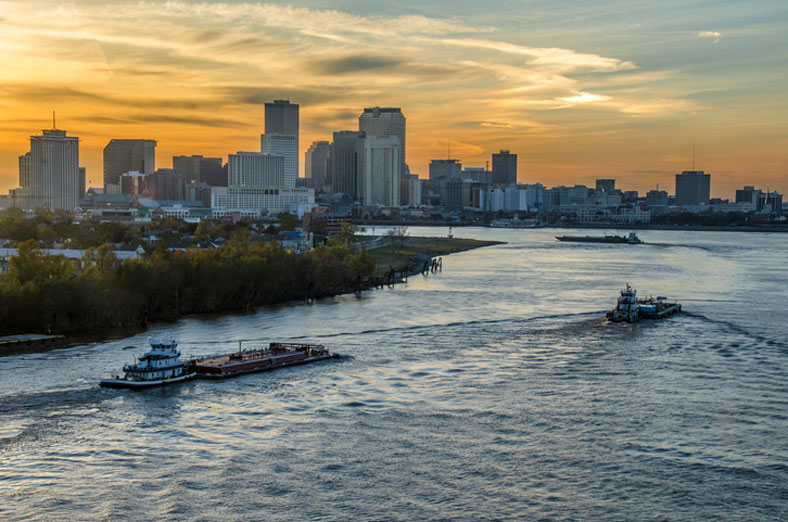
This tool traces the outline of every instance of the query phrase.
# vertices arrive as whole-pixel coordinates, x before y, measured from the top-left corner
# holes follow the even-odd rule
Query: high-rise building
[[[309,148],[305,154],[305,177],[311,179],[311,185],[315,190],[316,193],[322,192],[327,182],[327,176],[330,169],[330,143],[327,141],[315,141]]]
[[[19,187],[25,188],[29,188],[30,186],[31,155],[29,151],[23,155],[19,155]]]
[[[300,157],[299,106],[298,104],[291,103],[287,100],[275,100],[265,104],[265,134],[283,134],[295,136],[295,167],[296,177],[298,177],[298,161]],[[287,185],[294,187],[296,182],[294,180],[292,185]]]
[[[646,201],[647,205],[651,211],[652,215],[660,215],[666,213],[668,209],[669,200],[667,191],[651,190],[646,193]]]
[[[190,156],[173,156],[173,169],[178,173],[184,176],[188,183],[199,182],[205,183],[211,186],[227,186],[227,173],[222,164],[222,158],[216,157],[204,157],[201,155],[194,155]]]
[[[331,145],[330,158],[332,174],[332,192],[347,194],[352,200],[356,200],[361,196],[358,189],[359,167],[359,161],[363,159],[365,133],[358,131],[339,131],[333,133],[333,141]]]
[[[228,156],[228,186],[285,187],[285,157],[279,154],[271,154],[241,151]]]
[[[159,201],[181,201],[186,199],[186,182],[185,177],[177,173],[172,169],[157,169],[154,173],[145,176],[145,187],[150,198]]]
[[[400,205],[400,197],[401,159],[399,138],[395,136],[380,138],[373,136],[367,136],[364,141],[364,148],[361,174],[359,182],[359,190],[361,194],[361,201],[364,206],[377,206],[392,207]]]
[[[710,175],[706,174],[702,171],[684,171],[676,176],[676,185],[675,187],[676,205],[681,206],[689,206],[709,203],[710,195]]]
[[[144,139],[112,139],[103,150],[104,184],[119,184],[121,175],[127,172],[135,171],[145,174],[151,174],[155,172],[155,153],[156,141]]]
[[[41,136],[30,136],[30,208],[47,207],[52,210],[74,210],[79,204],[79,139],[75,137],[66,137],[66,131],[53,129],[43,131]]]
[[[493,184],[506,185],[517,183],[517,154],[511,154],[509,150],[502,150],[498,153],[492,155],[492,180]]]
[[[429,180],[446,179],[462,179],[462,164],[457,159],[437,159],[435,160],[431,160],[429,167]]]
[[[615,179],[596,179],[596,191],[601,191],[611,193],[615,191]]]
[[[284,182],[283,187],[294,188],[296,184],[296,179],[298,176],[298,150],[297,135],[289,134],[266,133],[261,136],[261,152],[265,154],[271,154],[282,155],[284,158]]]
[[[390,136],[398,136],[400,144],[400,172],[403,174],[407,173],[406,154],[406,120],[400,108],[385,108],[376,107],[372,108],[365,108],[363,113],[359,117],[359,130],[365,132],[367,136],[372,136],[380,138],[386,138]]]

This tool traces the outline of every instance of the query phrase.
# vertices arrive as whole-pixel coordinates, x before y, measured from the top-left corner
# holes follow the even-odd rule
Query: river
[[[441,274],[411,277],[407,284],[352,296],[261,309],[249,314],[186,318],[125,339],[0,359],[0,520],[533,520],[538,519],[745,520],[788,519],[788,323],[786,319],[788,234],[642,231],[643,245],[602,245],[557,242],[553,235],[573,231],[454,228],[455,236],[502,240],[508,243],[447,256]],[[98,378],[112,374],[145,350],[147,336],[162,337],[168,332],[180,339],[185,357],[234,350],[240,339],[250,344],[279,340],[321,342],[344,358],[223,381],[195,381],[139,392],[98,388]],[[602,318],[627,282],[644,294],[663,295],[680,300],[686,313],[661,321],[609,325]],[[409,235],[446,235],[447,228],[409,228]]]

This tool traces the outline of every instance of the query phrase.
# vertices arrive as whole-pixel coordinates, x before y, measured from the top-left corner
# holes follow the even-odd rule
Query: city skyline
[[[407,164],[424,179],[431,159],[445,158],[449,139],[453,156],[467,166],[482,167],[502,148],[518,155],[518,182],[551,185],[593,184],[596,178],[615,178],[620,186],[644,192],[657,186],[671,191],[675,174],[692,169],[693,139],[697,150],[694,168],[712,173],[711,196],[731,198],[736,189],[749,184],[786,193],[788,111],[781,92],[786,78],[786,8],[778,2],[755,2],[746,11],[729,2],[647,5],[607,1],[602,7],[558,6],[541,2],[504,11],[460,1],[449,14],[434,3],[361,4],[299,3],[300,7],[266,4],[168,2],[139,4],[79,2],[61,3],[4,1],[0,22],[6,75],[0,82],[0,192],[18,186],[18,157],[26,153],[30,136],[49,126],[50,110],[58,111],[58,126],[80,137],[80,157],[94,188],[102,183],[102,150],[111,139],[157,139],[157,162],[165,167],[173,155],[227,156],[239,150],[257,150],[264,127],[264,103],[283,98],[301,105],[300,151],[314,141],[330,139],[333,131],[355,129],[359,115],[368,107],[401,107],[408,120]]]

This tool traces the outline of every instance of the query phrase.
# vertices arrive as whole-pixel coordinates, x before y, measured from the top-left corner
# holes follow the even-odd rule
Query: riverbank
[[[292,287],[304,287],[296,291],[284,292],[262,296],[263,287],[245,302],[243,306],[221,309],[207,309],[203,311],[194,311],[194,305],[188,313],[178,313],[179,309],[170,305],[167,309],[168,315],[148,315],[143,322],[132,321],[115,327],[76,328],[57,336],[57,342],[35,345],[11,343],[0,350],[0,356],[34,352],[41,352],[88,343],[98,343],[131,335],[144,331],[150,323],[164,323],[191,316],[210,316],[249,313],[261,306],[276,306],[299,302],[301,296],[308,301],[374,289],[377,285],[364,283],[361,275],[365,272],[374,276],[391,271],[391,267],[403,267],[414,257],[426,259],[497,244],[502,242],[452,238],[431,238],[409,237],[402,240],[396,240],[396,244],[370,249],[368,253],[346,254],[344,258],[329,259],[333,250],[322,250],[315,265],[324,280],[291,280]],[[166,291],[164,295],[172,296],[176,307],[180,301],[181,310],[185,310],[184,297],[197,291],[186,284]],[[334,284],[328,284],[335,280],[337,268],[333,265],[343,262],[347,264],[349,272]],[[201,282],[190,272],[186,277],[179,275],[175,278],[184,282],[190,280],[195,284]],[[291,277],[301,274],[308,274],[308,270],[291,267]],[[364,255],[369,256],[369,271],[355,265],[364,262]],[[118,295],[119,300],[128,300],[129,296]],[[301,257],[291,256],[294,262],[300,261]],[[205,293],[202,298],[207,299],[213,294]],[[232,294],[232,288],[224,288]],[[162,289],[163,281],[157,288]],[[228,269],[232,273],[238,270]]]
[[[407,237],[402,242],[395,240],[390,244],[369,250],[376,261],[376,274],[382,274],[406,265],[412,258],[417,257],[425,259],[438,257],[489,246],[506,243],[501,241],[454,238]]]

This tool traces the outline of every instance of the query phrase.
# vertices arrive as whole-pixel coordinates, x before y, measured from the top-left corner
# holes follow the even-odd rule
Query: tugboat
[[[644,242],[638,238],[635,232],[630,232],[629,236],[617,235],[593,236],[556,236],[557,240],[565,242],[580,242],[603,243],[628,244],[640,244]]]
[[[640,318],[639,311],[639,305],[637,301],[637,292],[627,283],[625,290],[622,290],[615,309],[607,313],[607,318],[612,321],[617,322],[627,322],[632,323],[636,321]]]
[[[674,302],[669,302],[666,297],[660,296],[656,298],[650,297],[641,299],[637,299],[637,292],[628,283],[625,290],[622,290],[615,309],[606,313],[607,318],[614,322],[627,322],[632,323],[640,319],[661,319],[677,313],[682,310],[681,304]]]
[[[112,388],[127,388],[138,389],[180,382],[196,377],[196,372],[185,369],[185,363],[180,360],[180,353],[177,349],[178,341],[173,339],[155,340],[149,338],[150,350],[138,359],[135,364],[130,364],[123,367],[124,377],[116,376],[100,380],[100,386]]]

